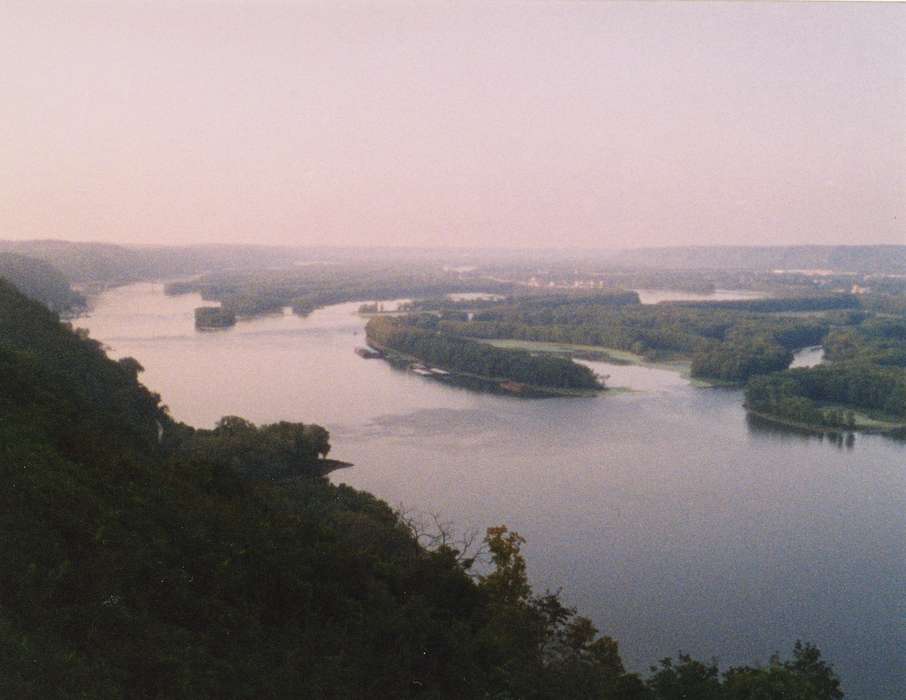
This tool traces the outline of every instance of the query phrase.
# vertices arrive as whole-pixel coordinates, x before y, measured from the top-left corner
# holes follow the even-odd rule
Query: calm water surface
[[[636,390],[588,399],[524,400],[469,392],[355,356],[353,349],[364,342],[363,321],[355,315],[358,303],[331,306],[303,319],[287,314],[246,321],[227,331],[195,332],[192,311],[202,301],[195,295],[164,297],[161,285],[142,284],[115,289],[98,298],[93,312],[75,323],[109,346],[112,356],[133,355],[145,366],[144,382],[161,393],[176,419],[208,427],[224,414],[238,414],[262,423],[281,419],[319,422],[331,430],[335,456],[356,463],[331,478],[373,492],[394,505],[438,513],[465,529],[504,523],[523,534],[535,589],[563,589],[564,597],[620,642],[625,662],[636,671],[679,650],[731,664],[765,661],[775,649],[786,654],[797,637],[816,643],[842,674],[849,699],[882,700],[906,697],[906,444],[885,437],[859,435],[851,445],[792,432],[746,418],[738,390],[696,389],[674,371],[591,363],[610,377],[609,384]]]

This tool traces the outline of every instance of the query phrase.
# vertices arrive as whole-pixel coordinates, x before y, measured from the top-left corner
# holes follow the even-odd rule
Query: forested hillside
[[[442,320],[437,324],[440,331],[451,336],[491,339],[513,339],[600,346],[629,351],[653,359],[682,357],[690,359],[692,376],[742,383],[752,375],[786,368],[792,359],[792,349],[819,343],[828,331],[830,319],[789,317],[754,312],[749,309],[798,310],[803,306],[836,311],[853,303],[847,295],[718,303],[665,303],[653,305],[629,304],[596,303],[598,294],[588,296],[583,304],[564,296],[562,303],[541,304],[542,300],[521,300],[475,311],[472,320]]]
[[[812,646],[797,646],[790,661],[773,660],[764,668],[719,669],[684,657],[662,665],[645,680],[624,670],[615,644],[551,595],[534,595],[529,586],[519,536],[501,527],[488,530],[489,565],[473,576],[471,554],[418,529],[371,495],[332,485],[316,475],[321,458],[330,450],[327,432],[318,426],[286,423],[258,427],[236,417],[224,418],[214,430],[198,431],[170,420],[158,397],[139,384],[140,363],[130,358],[109,361],[99,344],[71,331],[43,306],[0,281],[0,585],[0,698],[594,698],[663,700],[682,697],[728,699],[775,697],[827,700],[842,697],[836,677]]]
[[[59,270],[44,261],[12,253],[0,253],[0,279],[5,279],[25,295],[44,304],[55,311],[65,311],[84,305],[85,299],[71,289],[69,281]]]

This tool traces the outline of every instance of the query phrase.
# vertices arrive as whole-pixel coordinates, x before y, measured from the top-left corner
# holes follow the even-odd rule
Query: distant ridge
[[[14,253],[0,252],[0,279],[5,279],[25,295],[43,304],[55,312],[70,311],[85,304],[85,299],[71,289],[69,281],[58,269],[46,261]]]
[[[577,262],[588,258],[588,251],[558,250],[474,249],[376,246],[370,247],[252,245],[248,244],[140,245],[123,245],[86,241],[67,241],[51,239],[21,240],[0,240],[0,253],[14,253],[45,261],[55,266],[68,278],[79,283],[119,284],[150,279],[164,279],[216,271],[290,267],[301,261],[340,263],[344,262],[462,264],[474,265],[509,260],[533,261],[540,264],[551,259]]]
[[[72,281],[84,283],[119,283],[196,274],[214,269],[248,269],[291,264],[298,252],[290,248],[247,245],[138,246],[131,246],[93,242],[78,242],[46,239],[22,241],[0,241],[0,253],[13,253],[30,257],[50,263]]]
[[[45,239],[22,241],[0,240],[0,253],[14,253],[45,261],[56,267],[71,281],[83,283],[119,283],[193,275],[215,270],[245,270],[291,266],[298,261],[423,263],[480,265],[512,262],[544,265],[554,263],[575,265],[602,264],[608,268],[642,268],[684,270],[705,269],[742,270],[827,270],[835,272],[906,274],[906,245],[687,246],[626,249],[622,250],[550,248],[546,249],[385,247],[281,246],[237,244],[155,245],[131,245]]]
[[[844,246],[810,245],[804,246],[699,246],[644,248],[621,251],[612,259],[613,263],[628,266],[679,269],[814,270],[830,270],[836,272],[851,272],[897,274],[906,274],[906,245],[864,245]]]

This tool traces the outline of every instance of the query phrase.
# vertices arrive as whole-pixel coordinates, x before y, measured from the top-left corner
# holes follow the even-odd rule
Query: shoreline
[[[816,433],[834,434],[849,433],[874,434],[888,434],[906,430],[906,423],[894,423],[884,426],[841,426],[833,427],[799,422],[771,414],[753,410],[744,405],[745,410],[749,414],[776,424]]]
[[[436,374],[420,375],[439,382],[474,390],[521,398],[592,398],[609,389],[605,385],[597,389],[574,389],[521,383],[506,377],[493,377],[455,370],[445,370],[447,374]],[[418,357],[406,354],[373,341],[366,336],[366,344],[384,354],[383,360],[395,368],[409,370],[411,364],[422,364],[426,362]]]

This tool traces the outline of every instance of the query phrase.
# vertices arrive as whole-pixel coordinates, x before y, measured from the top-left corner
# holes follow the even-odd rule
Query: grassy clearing
[[[560,354],[566,354],[587,353],[601,356],[601,361],[607,361],[617,364],[632,364],[637,365],[648,364],[643,357],[630,352],[601,346],[536,341],[512,339],[474,339],[481,342],[501,348],[508,349],[520,349],[535,352],[548,352]]]
[[[873,411],[869,412],[861,411],[845,404],[833,403],[821,403],[818,408],[825,409],[834,409],[844,411],[852,410],[854,415],[855,425],[856,429],[866,429],[891,430],[906,427],[906,422],[885,414]]]
[[[722,384],[715,381],[690,378],[691,361],[687,358],[678,355],[675,359],[656,361],[649,361],[642,356],[628,351],[602,346],[510,339],[474,339],[494,346],[507,349],[520,349],[532,352],[550,352],[593,361],[597,361],[620,365],[632,365],[649,368],[678,372],[695,386],[708,387]]]
[[[777,311],[761,312],[766,315],[782,317],[797,318],[824,318],[830,315],[830,313],[837,310],[806,310],[802,311]]]

